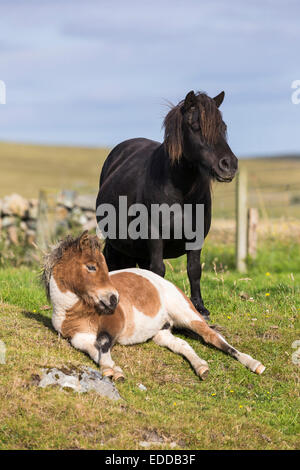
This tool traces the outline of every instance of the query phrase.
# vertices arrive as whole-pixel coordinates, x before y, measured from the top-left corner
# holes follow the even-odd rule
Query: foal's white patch
[[[164,308],[161,308],[157,314],[153,317],[151,317],[138,310],[137,308],[133,307],[133,319],[134,329],[133,334],[129,337],[123,337],[121,336],[118,340],[119,343],[124,345],[141,343],[146,341],[150,339],[160,331],[168,319],[167,314]]]
[[[70,291],[65,292],[61,292],[53,276],[51,276],[49,285],[49,289],[51,302],[53,306],[52,323],[55,330],[61,333],[61,327],[66,315],[66,311],[75,305],[79,299],[75,294]]]
[[[170,321],[171,325],[174,321],[175,326],[189,326],[191,321],[204,321],[191,307],[184,295],[178,290],[174,284],[158,275],[150,271],[136,268],[123,269],[125,270],[114,271],[109,274],[113,274],[119,272],[130,272],[141,276],[149,280],[156,289],[160,297],[162,306],[165,310],[167,314],[166,321]]]

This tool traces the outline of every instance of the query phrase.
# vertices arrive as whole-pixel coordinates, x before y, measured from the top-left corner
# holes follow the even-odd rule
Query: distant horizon
[[[13,141],[0,139],[0,144],[16,145],[20,145],[42,147],[49,147],[56,148],[54,147],[65,148],[92,149],[106,149],[110,152],[116,145],[111,146],[103,145],[77,145],[66,143],[48,143],[42,142],[20,141]],[[269,158],[286,158],[291,159],[296,158],[294,159],[300,158],[300,150],[299,153],[284,152],[275,154],[275,153],[266,154],[262,154],[248,155],[247,154],[241,155],[236,155],[240,159],[249,159],[262,158],[260,159]]]

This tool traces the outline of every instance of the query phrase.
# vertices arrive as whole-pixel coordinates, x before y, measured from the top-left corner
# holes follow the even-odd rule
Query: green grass
[[[7,346],[6,364],[0,364],[0,449],[39,449],[140,449],[139,441],[151,440],[153,433],[162,440],[151,448],[170,449],[175,441],[180,449],[295,449],[299,447],[299,366],[292,363],[292,342],[300,338],[299,327],[299,294],[300,262],[299,245],[291,243],[260,246],[258,261],[252,261],[248,274],[242,276],[233,270],[233,247],[214,246],[208,243],[204,255],[205,263],[202,287],[206,304],[211,310],[212,322],[223,326],[226,338],[239,349],[252,355],[267,367],[263,376],[257,376],[229,357],[191,338],[187,339],[199,355],[210,364],[210,374],[205,382],[201,382],[184,359],[150,342],[134,346],[114,346],[113,357],[126,373],[126,382],[117,386],[124,400],[114,403],[93,393],[79,395],[73,392],[61,391],[55,388],[39,389],[32,381],[31,374],[39,374],[42,367],[86,364],[96,367],[88,357],[72,348],[67,341],[59,337],[51,327],[50,312],[41,309],[47,302],[38,280],[38,270],[24,267],[0,269],[0,338]],[[182,258],[169,262],[167,276],[188,293],[184,262]],[[138,389],[139,382],[147,387],[146,393]]]

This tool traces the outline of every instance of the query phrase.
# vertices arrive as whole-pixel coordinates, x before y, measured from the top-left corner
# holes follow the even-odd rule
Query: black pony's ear
[[[218,94],[218,95],[213,98],[213,99],[215,102],[217,107],[219,108],[223,101],[225,96],[225,92],[223,90],[222,92]]]
[[[192,106],[196,106],[197,102],[197,98],[194,92],[195,91],[191,91],[186,95],[182,109],[183,112],[185,112],[189,110]]]
[[[82,250],[86,247],[89,241],[89,239],[88,230],[87,230],[83,232],[78,241],[79,248]]]

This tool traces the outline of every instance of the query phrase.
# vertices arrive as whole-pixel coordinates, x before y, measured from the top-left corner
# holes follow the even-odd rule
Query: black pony
[[[112,204],[117,212],[117,233],[118,235],[119,205],[119,196],[127,196],[127,206],[137,203],[144,204],[148,209],[153,204],[167,204],[171,207],[174,203],[185,204],[204,204],[204,237],[208,234],[211,222],[211,181],[215,179],[222,182],[230,182],[236,173],[238,162],[226,141],[226,126],[218,109],[224,98],[224,91],[212,99],[204,93],[196,93],[192,91],[187,94],[186,98],[171,109],[164,120],[165,134],[164,144],[143,138],[132,139],[121,143],[112,150],[104,163],[100,179],[100,187],[97,199],[97,206],[107,203]],[[210,313],[204,306],[200,289],[201,267],[200,257],[201,249],[187,251],[185,247],[186,240],[173,238],[169,239],[132,239],[118,236],[106,239],[104,254],[110,271],[138,266],[164,276],[165,272],[164,258],[175,258],[187,253],[187,269],[191,290],[191,299],[197,310],[208,319]],[[97,215],[97,223],[103,221],[103,215]],[[173,226],[170,233],[174,233]]]

